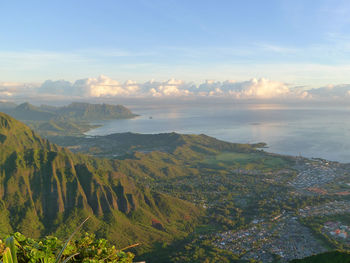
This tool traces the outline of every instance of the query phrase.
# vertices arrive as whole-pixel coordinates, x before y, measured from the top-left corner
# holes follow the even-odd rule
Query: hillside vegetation
[[[51,137],[54,141],[71,149],[76,152],[80,152],[94,156],[112,158],[116,167],[125,174],[142,184],[179,198],[193,202],[206,208],[208,213],[220,226],[235,227],[260,216],[269,218],[273,214],[277,215],[283,207],[293,205],[295,210],[298,200],[288,200],[291,196],[286,195],[278,199],[279,193],[287,190],[285,183],[294,176],[294,171],[290,167],[296,162],[292,157],[270,154],[257,148],[264,147],[265,143],[253,144],[241,144],[225,142],[205,135],[186,135],[173,133],[149,135],[143,134],[122,133],[88,138],[62,137]],[[277,176],[274,174],[280,172]]]
[[[0,237],[16,230],[35,238],[51,234],[66,238],[85,217],[92,217],[83,229],[125,247],[136,242],[142,244],[136,251],[136,260],[154,262],[234,262],[245,257],[245,252],[223,251],[220,245],[227,232],[248,229],[254,224],[264,227],[272,223],[281,225],[303,208],[328,202],[331,198],[317,195],[296,195],[291,183],[296,177],[296,158],[268,153],[260,149],[264,144],[240,144],[224,142],[205,135],[185,135],[174,133],[151,135],[126,133],[86,138],[68,137],[51,137],[62,147],[43,139],[25,125],[5,114],[0,115]],[[263,223],[252,223],[258,219]]]
[[[3,242],[0,238],[0,262],[7,263],[28,263],[43,262],[47,263],[74,262],[98,262],[121,263],[133,263],[134,254],[126,251],[129,247],[123,248],[119,248],[104,239],[95,238],[94,234],[89,234],[85,233],[81,238],[75,239],[69,239],[64,242],[53,236],[47,236],[39,240],[27,237],[17,232],[13,236],[9,236]]]
[[[49,234],[55,234],[61,237],[66,237],[82,219],[91,216],[91,220],[84,226],[85,230],[89,231],[125,246],[136,241],[143,243],[144,249],[155,241],[171,240],[176,237],[185,236],[191,229],[200,214],[200,209],[189,203],[140,185],[110,161],[72,153],[68,150],[57,146],[38,136],[25,125],[5,114],[0,114],[0,235],[4,235],[16,230],[32,237],[38,237]]]
[[[350,261],[350,253],[348,252],[334,251],[329,251],[331,252],[327,252],[315,255],[302,259],[296,259],[289,262],[291,263],[349,263]]]

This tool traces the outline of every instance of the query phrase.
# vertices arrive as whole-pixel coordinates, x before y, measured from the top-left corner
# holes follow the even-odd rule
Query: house
[[[341,234],[340,232],[338,236],[344,239],[348,238],[347,237],[347,233],[345,232],[341,232]]]

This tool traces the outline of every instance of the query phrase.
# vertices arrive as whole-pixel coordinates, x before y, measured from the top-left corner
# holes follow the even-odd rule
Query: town
[[[298,258],[303,258],[321,252],[327,251],[326,247],[318,240],[313,235],[310,229],[299,223],[297,217],[290,214],[286,214],[279,217],[278,219],[254,224],[249,228],[234,232],[230,231],[218,234],[214,243],[220,248],[227,249],[238,255],[240,255],[242,259],[252,259],[259,260],[263,262],[271,262],[275,259],[279,259],[283,262]]]
[[[304,223],[302,219],[309,219],[315,216],[322,217],[322,216],[339,215],[350,213],[350,201],[343,198],[347,196],[345,189],[349,187],[347,184],[349,179],[347,170],[348,166],[335,162],[331,162],[320,159],[301,159],[297,157],[295,166],[296,174],[288,183],[291,193],[295,193],[299,196],[328,196],[331,200],[321,204],[304,206],[297,211],[293,212],[283,210],[281,214],[275,215],[268,219],[264,218],[258,218],[252,221],[248,227],[236,231],[232,230],[216,234],[214,244],[219,248],[228,250],[240,256],[240,258],[249,260],[253,259],[263,262],[271,262],[278,259],[281,262],[287,262],[293,259],[302,258],[327,251],[330,246],[323,239],[316,235],[312,228]],[[350,243],[350,227],[345,223],[338,221],[327,221],[322,226],[322,233],[331,240],[344,243]],[[253,174],[258,174],[256,170]],[[244,173],[241,169],[239,172]]]

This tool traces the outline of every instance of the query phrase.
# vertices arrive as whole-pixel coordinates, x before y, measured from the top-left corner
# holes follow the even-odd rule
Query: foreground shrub
[[[102,239],[98,239],[92,234],[87,233],[80,238],[74,241],[70,241],[65,243],[56,237],[48,236],[41,240],[37,240],[25,237],[25,236],[17,232],[13,236],[9,237],[4,241],[0,240],[0,259],[5,263],[28,263],[26,262],[34,263],[38,262],[43,263],[57,263],[76,262],[93,263],[102,262],[125,263],[131,263],[134,257],[133,253],[122,251],[125,249],[118,249],[114,246],[109,244],[108,240]]]

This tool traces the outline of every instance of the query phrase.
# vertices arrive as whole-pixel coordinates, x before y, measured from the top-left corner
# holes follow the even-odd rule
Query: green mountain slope
[[[53,233],[59,236],[65,236],[73,230],[83,218],[91,215],[92,219],[85,225],[86,230],[96,233],[122,245],[127,245],[134,242],[144,243],[145,249],[151,242],[168,240],[183,236],[189,231],[200,214],[200,210],[189,203],[167,195],[158,193],[135,183],[134,180],[122,173],[113,162],[74,154],[64,148],[59,147],[39,137],[26,126],[5,114],[0,112],[0,235],[16,230],[33,237],[37,237],[48,234]]]
[[[289,262],[291,263],[349,263],[350,261],[350,253],[348,252],[334,251],[330,251],[332,252],[327,252],[315,255],[302,259],[296,259]]]
[[[86,137],[64,136],[49,136],[50,140],[62,146],[71,147],[75,151],[90,154],[101,157],[113,157],[139,152],[148,153],[154,151],[163,152],[173,154],[180,151],[184,147],[189,154],[200,154],[205,155],[223,151],[250,152],[256,152],[256,148],[265,146],[265,143],[255,144],[237,144],[221,141],[212,137],[207,136],[203,134],[199,135],[186,135],[175,133],[146,134],[129,133],[120,133],[103,136]]]
[[[48,138],[52,136],[62,135],[66,136],[69,135],[76,136],[80,136],[85,132],[93,128],[99,127],[99,125],[94,125],[90,124],[87,122],[79,122],[62,120],[54,119],[55,120],[51,120],[42,122],[26,122],[29,127],[40,134],[40,135],[46,137],[44,138]]]
[[[67,146],[73,151],[100,157],[114,158],[114,164],[120,171],[144,185],[148,185],[152,189],[196,203],[206,208],[207,214],[218,224],[229,228],[236,227],[252,220],[257,217],[268,218],[281,212],[281,207],[291,206],[288,193],[276,202],[276,198],[280,192],[289,192],[287,183],[294,175],[294,171],[290,168],[295,164],[294,158],[265,152],[257,148],[265,147],[265,143],[253,144],[241,144],[225,142],[205,135],[186,135],[174,133],[156,134],[140,134],[125,133],[86,138],[66,137],[51,137],[57,144]]]

